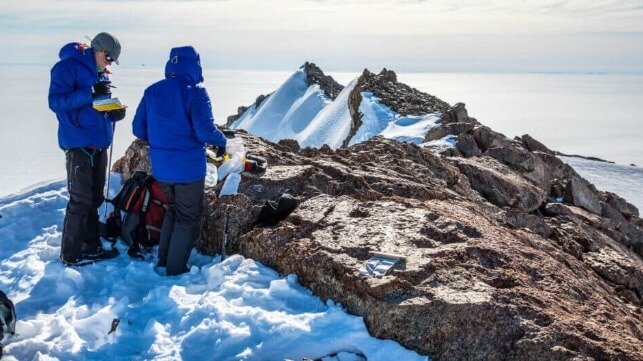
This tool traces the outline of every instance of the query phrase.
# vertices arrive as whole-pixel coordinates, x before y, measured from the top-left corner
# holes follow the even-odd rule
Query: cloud
[[[352,69],[359,61],[404,64],[414,69],[431,68],[435,62],[470,68],[472,63],[487,64],[487,58],[496,55],[495,61],[506,64],[525,60],[522,54],[535,52],[522,42],[530,38],[546,56],[531,56],[552,65],[557,57],[564,64],[563,56],[575,58],[596,53],[596,49],[614,51],[614,35],[632,63],[624,68],[640,67],[641,42],[637,44],[643,31],[643,2],[607,0],[588,1],[572,0],[529,0],[519,1],[497,0],[437,0],[433,1],[399,0],[379,1],[343,0],[171,0],[127,1],[52,0],[27,2],[8,1],[0,11],[0,41],[13,49],[21,49],[0,60],[4,62],[53,62],[59,47],[66,42],[82,40],[100,31],[110,31],[123,42],[123,62],[162,64],[171,46],[192,44],[217,65],[233,68],[235,63],[254,68],[271,67],[285,68],[306,59],[323,58]],[[579,38],[574,54],[565,50],[563,45],[571,37]],[[444,53],[463,54],[461,59],[445,59]],[[583,43],[594,48],[581,49]],[[624,66],[621,58],[619,69]]]

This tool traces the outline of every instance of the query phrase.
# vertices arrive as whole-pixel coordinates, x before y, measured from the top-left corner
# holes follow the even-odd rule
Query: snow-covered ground
[[[299,135],[305,131],[317,114],[331,102],[325,95],[318,85],[308,85],[304,70],[297,70],[284,83],[257,107],[253,104],[239,119],[232,124],[233,128],[245,129],[254,134],[275,142],[281,139],[295,139],[301,142],[303,138]]]
[[[395,342],[375,339],[369,335],[361,318],[348,315],[341,306],[330,301],[325,303],[298,284],[295,275],[282,276],[255,261],[236,255],[221,262],[220,257],[207,257],[194,252],[190,261],[191,273],[166,278],[153,262],[131,261],[120,244],[121,257],[81,268],[64,268],[59,261],[62,220],[68,197],[63,180],[34,186],[20,193],[0,198],[0,288],[14,300],[18,317],[17,335],[5,338],[5,360],[271,360],[313,358],[338,354],[323,360],[363,360],[362,355],[369,360],[423,360],[427,358],[405,349]],[[640,168],[623,166],[575,158],[563,157],[581,174],[602,189],[620,194],[640,208],[643,200],[639,185],[643,183],[643,172]],[[117,174],[111,181],[113,194],[121,180]],[[110,334],[115,319],[120,322]]]
[[[390,340],[378,340],[369,335],[361,318],[347,314],[340,304],[322,301],[298,283],[295,275],[283,276],[255,261],[234,255],[221,262],[220,257],[207,257],[194,252],[190,260],[191,272],[180,276],[168,277],[151,262],[131,260],[120,244],[121,256],[84,267],[65,267],[58,261],[63,217],[68,196],[64,180],[39,185],[21,193],[0,198],[0,287],[16,303],[17,323],[15,337],[5,337],[4,360],[274,360],[328,357],[323,360],[428,360]],[[111,182],[114,193],[120,180],[116,174]],[[120,321],[111,333],[115,319]]]

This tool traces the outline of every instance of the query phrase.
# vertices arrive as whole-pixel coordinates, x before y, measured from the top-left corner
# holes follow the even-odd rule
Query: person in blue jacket
[[[69,197],[64,219],[60,258],[64,265],[75,265],[84,260],[97,260],[105,258],[106,253],[100,241],[98,225],[98,209],[104,200],[103,191],[106,176],[107,158],[106,149],[110,146],[113,136],[112,122],[124,119],[125,109],[100,112],[92,108],[93,101],[98,98],[111,98],[108,66],[113,62],[117,63],[121,50],[120,42],[109,33],[102,32],[96,35],[91,42],[91,47],[80,43],[69,43],[63,46],[59,53],[60,60],[51,68],[51,78],[48,97],[49,108],[55,113],[58,120],[58,137],[59,147],[65,152],[66,160],[67,182]]]
[[[149,143],[149,150],[153,176],[158,182],[171,203],[166,213],[161,232],[159,244],[158,267],[166,267],[166,275],[177,275],[188,271],[187,264],[197,233],[204,197],[204,181],[206,173],[206,145],[217,146],[219,157],[225,153],[226,139],[223,133],[215,126],[210,98],[206,90],[201,84],[203,79],[199,53],[191,46],[171,48],[169,59],[165,67],[165,79],[158,81],[147,88],[137,109],[133,122],[133,132],[136,137]]]

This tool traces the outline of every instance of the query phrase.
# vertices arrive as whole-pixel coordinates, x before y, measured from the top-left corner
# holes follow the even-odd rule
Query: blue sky
[[[101,31],[108,31],[117,36],[123,45],[121,66],[156,65],[163,64],[172,46],[192,44],[202,53],[203,65],[210,68],[291,70],[309,59],[329,70],[358,71],[366,67],[373,69],[385,67],[401,71],[463,71],[520,72],[524,71],[599,72],[643,72],[643,1],[606,0],[586,1],[544,0],[488,0],[484,1],[454,0],[417,1],[405,0],[374,1],[346,0],[222,0],[215,1],[145,0],[125,1],[107,0],[50,0],[46,1],[4,1],[0,14],[0,41],[5,50],[0,62],[52,64],[57,58],[58,49],[68,41],[80,41]]]

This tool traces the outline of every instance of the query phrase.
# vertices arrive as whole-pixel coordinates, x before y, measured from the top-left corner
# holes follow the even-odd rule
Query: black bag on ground
[[[3,340],[4,334],[8,334],[15,335],[15,329],[16,317],[14,305],[4,292],[0,290],[0,341]],[[2,351],[3,347],[0,343],[0,359],[2,356]]]
[[[292,213],[297,206],[297,201],[293,196],[287,193],[284,193],[279,197],[278,202],[270,201],[266,201],[258,216],[257,223],[261,226],[273,225],[287,217],[291,213]]]
[[[99,222],[99,233],[101,237],[108,240],[113,244],[115,243],[120,236],[122,231],[122,216],[120,211],[118,208],[114,208],[114,210],[110,213],[108,217],[105,221],[105,223]]]

